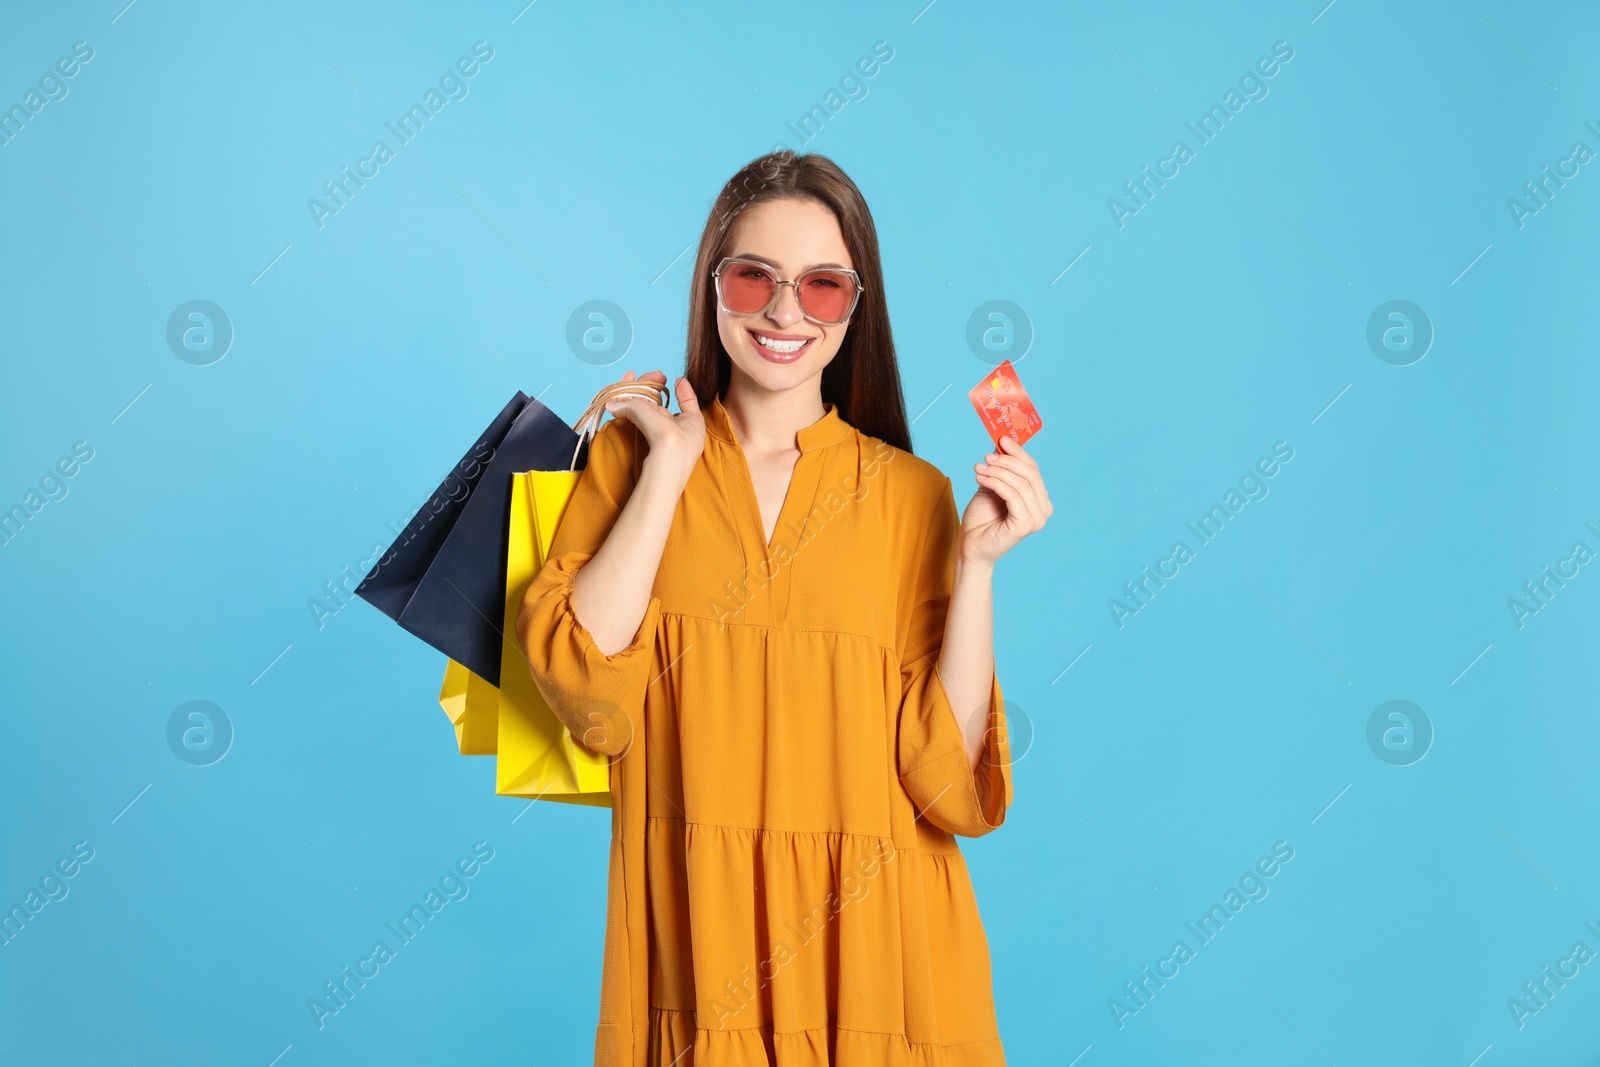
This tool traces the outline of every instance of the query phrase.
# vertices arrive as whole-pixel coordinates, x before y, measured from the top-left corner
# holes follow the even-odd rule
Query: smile
[[[772,362],[785,363],[793,362],[805,352],[817,338],[803,335],[772,333],[753,330],[746,330],[756,351],[765,359]]]

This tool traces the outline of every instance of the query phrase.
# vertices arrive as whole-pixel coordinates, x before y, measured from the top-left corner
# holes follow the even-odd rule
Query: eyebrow
[[[753,253],[739,253],[729,258],[754,260],[768,265],[776,269],[781,269],[781,265],[768,257]],[[836,262],[812,263],[803,268],[801,273],[815,269],[833,269],[846,270],[853,269]]]

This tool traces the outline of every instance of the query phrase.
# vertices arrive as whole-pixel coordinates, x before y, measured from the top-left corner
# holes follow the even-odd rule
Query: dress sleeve
[[[573,610],[572,597],[577,573],[602,547],[636,482],[644,446],[632,424],[606,422],[591,443],[588,465],[579,479],[552,542],[549,558],[526,589],[516,623],[516,636],[528,660],[531,676],[551,709],[581,745],[598,754],[617,756],[629,750],[636,726],[640,725],[645,693],[648,686],[661,604],[652,595],[633,643],[612,655],[602,653]]]
[[[952,834],[978,837],[1002,825],[1012,797],[1011,763],[1003,700],[997,676],[991,682],[984,750],[975,770],[971,765],[957,720],[935,666],[940,655],[953,580],[960,522],[948,476],[913,559],[908,561],[906,586],[901,597],[901,676],[903,697],[899,714],[897,752],[900,781],[924,819]],[[977,709],[958,709],[965,714]]]

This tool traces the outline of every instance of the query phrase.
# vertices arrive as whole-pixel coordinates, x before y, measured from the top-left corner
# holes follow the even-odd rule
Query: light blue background
[[[1600,964],[1589,964],[1519,1030],[1506,1003],[1600,924],[1594,705],[1600,567],[1590,564],[1519,630],[1506,601],[1600,525],[1594,437],[1597,166],[1590,164],[1520,229],[1505,202],[1600,124],[1594,6],[1481,0],[1113,5],[718,5],[698,0],[360,5],[98,2],[6,7],[0,32],[0,102],[9,107],[79,39],[96,55],[0,154],[0,507],[11,508],[80,439],[95,456],[0,554],[6,713],[0,903],[10,907],[80,839],[96,856],[0,955],[0,1061],[27,1064],[585,1063],[591,1054],[599,981],[608,813],[494,798],[491,760],[461,758],[435,696],[444,659],[360,601],[317,624],[306,602],[387,541],[516,388],[571,414],[623,368],[681,370],[691,244],[724,180],[779,141],[830,155],[856,179],[876,213],[916,450],[952,475],[964,505],[986,438],[963,396],[986,365],[965,344],[967,317],[990,298],[1022,306],[1036,336],[1020,367],[1046,423],[1035,444],[1057,511],[998,571],[998,667],[1015,715],[1034,726],[1005,828],[965,847],[991,944],[1000,1027],[1013,1064],[1582,1065],[1600,1055]],[[305,1004],[480,839],[496,851],[469,888],[320,1032]],[[495,58],[321,230],[305,205],[479,39]],[[1295,58],[1121,230],[1105,204],[1280,40]],[[1122,630],[1106,605],[1279,440],[1295,458]],[[1269,886],[1120,1030],[1107,1005],[1279,840],[1296,851]],[[625,307],[636,336],[626,359],[596,368],[567,348],[567,316],[593,298]],[[193,698],[224,707],[237,733],[225,759],[196,769],[167,748],[167,718]],[[168,315],[193,298],[222,305],[237,332],[225,359],[193,367],[166,347]],[[1437,333],[1421,362],[1391,367],[1366,346],[1368,315],[1393,298],[1420,304]],[[1391,767],[1367,747],[1367,718],[1392,698],[1419,704],[1436,732],[1425,759]],[[787,129],[880,40],[894,57],[807,145]]]

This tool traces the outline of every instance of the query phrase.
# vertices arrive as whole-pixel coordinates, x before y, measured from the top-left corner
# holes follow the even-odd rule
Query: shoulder
[[[886,550],[894,561],[887,565],[897,574],[902,596],[924,597],[953,558],[962,523],[951,479],[935,464],[862,432],[860,436],[862,482],[878,478],[877,511]]]
[[[590,442],[585,469],[591,476],[599,479],[613,493],[637,480],[648,447],[640,430],[628,420],[611,418],[604,422]]]
[[[598,459],[634,461],[648,450],[641,430],[628,419],[611,417],[603,423],[591,441],[590,450],[591,461]]]
[[[924,459],[858,430],[863,481],[876,478],[881,482],[885,503],[919,532],[924,530],[931,514],[937,514],[947,498],[953,498],[952,481],[939,467]]]

